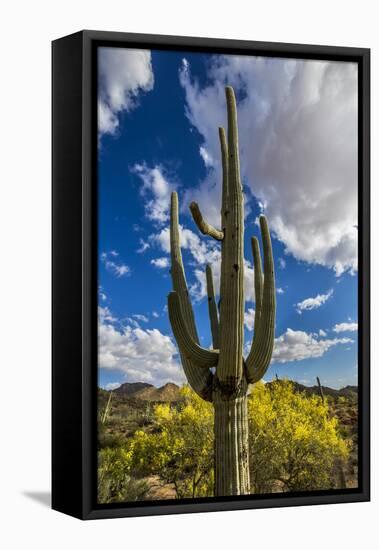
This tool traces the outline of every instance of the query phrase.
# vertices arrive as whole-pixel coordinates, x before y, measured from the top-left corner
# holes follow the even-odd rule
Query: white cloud
[[[318,339],[315,335],[307,333],[303,331],[295,331],[288,327],[287,331],[275,339],[272,361],[274,363],[281,363],[304,360],[305,359],[322,357],[330,348],[340,344],[345,344],[352,343],[353,340],[346,338],[322,339]]]
[[[125,326],[125,322],[132,327],[137,328],[141,328],[140,324],[135,318],[131,317],[127,317],[121,320],[123,321],[120,322],[120,326],[124,327]]]
[[[326,294],[320,294],[315,297],[308,298],[300,302],[295,305],[297,311],[300,315],[303,311],[307,311],[319,308],[332,296],[334,290],[330,289]]]
[[[98,108],[98,127],[99,135],[108,134],[114,135],[119,127],[121,112],[131,110],[137,106],[139,93],[149,91],[153,88],[154,82],[151,60],[151,52],[147,50],[135,50],[127,48],[118,48],[100,47],[98,57],[99,85]]]
[[[140,247],[135,251],[139,254],[141,254],[145,252],[146,250],[150,248],[150,244],[147,242],[142,238],[139,239]]]
[[[169,265],[169,261],[168,257],[162,257],[158,258],[152,259],[150,263],[156,267],[162,269],[167,268]]]
[[[161,230],[157,233],[151,234],[149,237],[149,243],[153,245],[157,246],[164,252],[168,254],[170,253],[170,230],[168,226],[167,226]],[[182,231],[182,226],[179,227],[180,235]]]
[[[278,287],[277,286],[276,291],[278,294],[282,294],[284,293],[284,289],[280,287]]]
[[[162,166],[157,165],[151,168],[144,164],[135,164],[131,171],[139,176],[142,181],[141,194],[145,200],[145,214],[148,219],[158,224],[162,224],[168,221],[169,217],[169,209],[171,193],[176,189],[177,185],[167,179]]]
[[[140,314],[134,314],[131,316],[139,321],[141,321],[146,323],[150,320],[149,319],[146,315]]]
[[[116,328],[113,324],[105,323],[100,320],[99,325],[99,367],[123,373],[127,382],[147,382],[160,386],[168,382],[183,383],[185,378],[177,353],[175,345],[169,336],[162,334],[158,329],[148,329],[144,330],[139,327],[126,326],[121,328]]]
[[[204,208],[206,216],[215,224],[219,218],[220,182],[220,156],[217,130],[218,126],[225,126],[226,116],[224,84],[232,84],[240,99],[238,105],[242,178],[264,207],[272,229],[285,246],[286,251],[298,259],[332,268],[338,276],[346,271],[354,272],[357,265],[357,64],[338,62],[291,60],[218,55],[213,58],[208,70],[208,85],[203,88],[191,78],[188,62],[183,63],[179,77],[186,96],[186,111],[189,121],[203,137],[203,146],[211,157],[216,159],[216,165],[199,188],[190,193]]]
[[[253,330],[254,325],[255,313],[254,309],[250,308],[248,308],[244,315],[244,323],[248,330],[251,331]]]
[[[98,294],[99,298],[101,301],[105,301],[107,300],[107,296],[103,290],[101,285],[99,285],[98,290]]]
[[[154,318],[159,318],[159,316],[158,312],[154,311],[153,310],[152,315]]]
[[[279,256],[278,262],[279,266],[281,269],[285,269],[286,265],[286,262],[284,258],[280,257]]]
[[[344,332],[354,332],[358,330],[358,324],[354,322],[345,323],[347,322],[344,323],[336,324],[333,329],[333,331],[337,333]]]
[[[251,264],[248,260],[244,260],[244,268],[245,298],[246,302],[252,302],[255,300],[254,279],[254,270]]]
[[[320,329],[319,332],[319,336],[324,337],[328,336],[327,335],[327,334],[324,330]]]
[[[107,262],[106,265],[107,268],[115,273],[117,277],[121,277],[130,273],[130,269],[127,265],[123,264],[117,264],[113,262]]]
[[[212,157],[204,146],[200,146],[199,151],[202,158],[206,167],[208,167],[213,166],[214,162]]]
[[[108,322],[116,322],[117,320],[112,314],[109,308],[107,307],[103,307],[99,306],[98,309],[98,316],[99,320],[101,323]]]
[[[114,274],[117,278],[127,275],[131,273],[130,267],[125,264],[121,262],[117,262],[108,258],[110,257],[108,256],[117,257],[120,255],[114,250],[108,253],[102,252],[100,257],[102,262],[104,263],[106,269]]]

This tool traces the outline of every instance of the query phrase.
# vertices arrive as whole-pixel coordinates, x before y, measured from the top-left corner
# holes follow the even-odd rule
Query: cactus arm
[[[219,349],[219,324],[217,308],[215,298],[212,269],[210,265],[206,265],[206,270],[207,291],[208,299],[208,306],[211,328],[213,347],[213,349]]]
[[[182,313],[179,298],[177,292],[171,292],[168,296],[168,309],[171,326],[182,356],[188,358],[195,366],[203,368],[216,366],[218,362],[219,354],[218,350],[209,350],[198,345],[190,335],[187,328]]]
[[[255,340],[258,330],[259,320],[261,315],[262,303],[262,291],[263,285],[262,268],[260,252],[259,243],[257,238],[253,236],[252,241],[252,246],[254,266],[254,273],[255,295],[255,305],[256,303],[254,322],[254,338]]]
[[[270,363],[274,344],[276,301],[275,290],[274,264],[273,260],[271,240],[267,221],[265,217],[261,215],[260,222],[264,253],[264,278],[262,299],[261,312],[255,337],[249,354],[246,360],[246,372],[248,383],[254,383],[261,379],[265,373]]]
[[[223,220],[225,224],[224,237],[222,244],[221,297],[220,326],[220,359],[217,370],[217,377],[224,392],[232,396],[240,384],[243,374],[243,345],[244,331],[243,327],[244,315],[244,230],[243,197],[240,175],[238,146],[237,114],[235,97],[232,87],[226,87],[226,97],[228,116],[228,159],[227,166],[228,170],[227,181],[227,208]]]
[[[195,202],[191,202],[190,207],[189,206],[194,221],[197,226],[199,230],[202,234],[210,236],[219,241],[223,240],[224,235],[222,231],[218,230],[208,223],[203,217],[200,210],[199,205]]]
[[[177,192],[171,194],[170,231],[171,265],[171,276],[174,290],[177,294],[179,299],[182,316],[189,334],[196,343],[199,343],[191,302],[190,302],[180,247],[179,226],[179,217],[178,213],[179,209]],[[183,356],[182,361],[183,368],[188,381],[193,390],[201,397],[208,401],[212,401],[212,397],[213,373],[208,369],[200,369],[187,358]]]

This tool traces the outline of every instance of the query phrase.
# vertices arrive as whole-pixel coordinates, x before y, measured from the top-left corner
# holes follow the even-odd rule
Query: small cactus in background
[[[325,400],[323,390],[319,377],[318,376],[316,377],[319,390],[320,396],[323,404]]]
[[[102,416],[101,420],[102,424],[105,424],[106,421],[110,412],[111,407],[111,403],[112,397],[113,392],[111,391],[108,398],[107,403]]]
[[[274,266],[270,235],[266,218],[260,217],[264,256],[264,274],[263,278],[258,238],[252,237],[252,250],[254,262],[255,292],[256,303],[253,341],[248,357],[243,358],[244,340],[244,226],[243,195],[240,177],[236,103],[233,88],[226,87],[226,98],[228,117],[228,139],[223,128],[219,128],[223,174],[221,214],[221,230],[216,229],[204,220],[199,207],[196,203],[191,203],[190,208],[194,221],[201,232],[221,242],[221,273],[219,306],[217,310],[211,266],[207,266],[206,275],[209,313],[213,345],[213,349],[207,349],[200,346],[185,276],[180,247],[178,213],[179,209],[177,192],[172,194],[170,231],[172,292],[168,295],[168,311],[173,332],[178,345],[184,370],[189,383],[195,392],[205,400],[212,402],[215,414],[214,428],[215,442],[215,496],[250,494],[248,442],[247,393],[249,384],[260,381],[269,366],[273,350],[276,306],[275,295]]]

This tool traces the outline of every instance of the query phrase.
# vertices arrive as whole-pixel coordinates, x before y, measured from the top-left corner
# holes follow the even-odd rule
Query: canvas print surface
[[[358,487],[358,164],[358,76],[356,63],[163,50],[140,50],[121,47],[98,47],[98,136],[97,169],[98,203],[98,415],[97,500],[101,504],[192,499],[351,490]]]

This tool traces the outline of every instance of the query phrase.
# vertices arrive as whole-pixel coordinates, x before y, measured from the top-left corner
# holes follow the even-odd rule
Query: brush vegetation
[[[98,486],[98,501],[105,503],[128,501],[207,497],[214,496],[215,473],[214,468],[214,410],[212,404],[202,399],[188,386],[179,388],[171,384],[168,401],[152,401],[148,398],[154,395],[159,398],[166,392],[151,389],[145,393],[114,392],[105,422],[102,421],[110,393],[99,389]],[[251,494],[337,489],[343,487],[355,487],[357,483],[357,393],[353,390],[332,390],[332,396],[325,390],[324,403],[317,392],[287,380],[279,380],[265,384],[258,381],[247,398],[249,433],[248,445]]]

